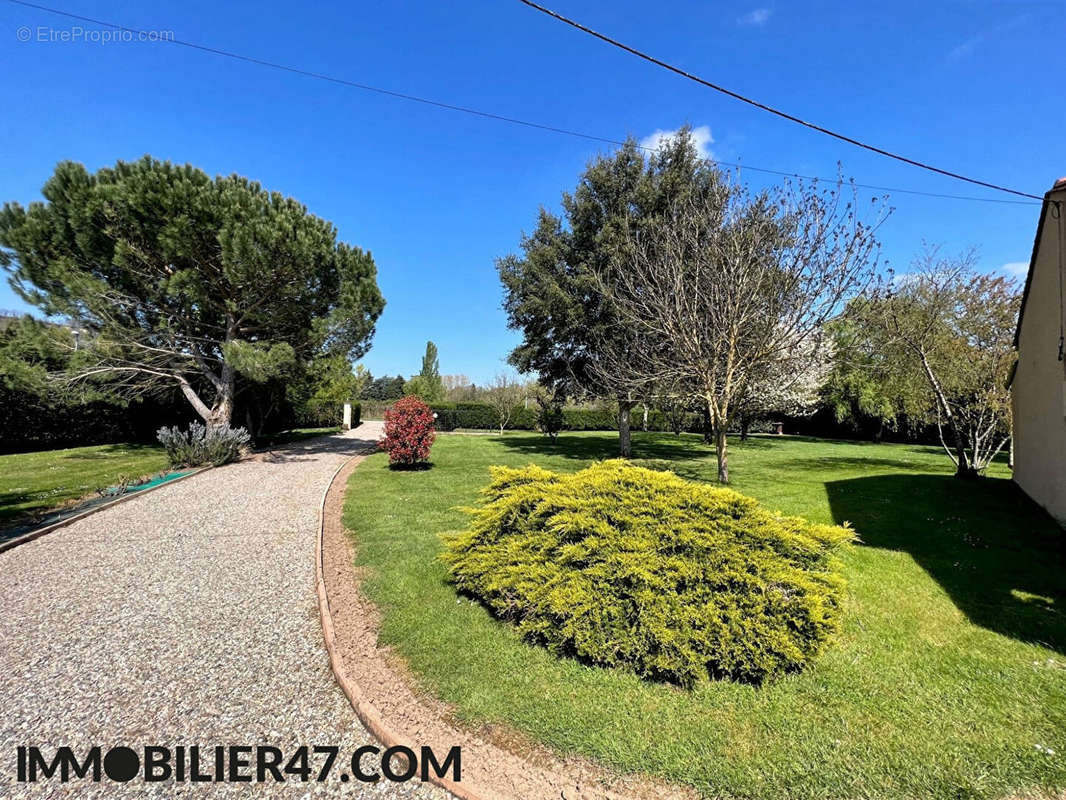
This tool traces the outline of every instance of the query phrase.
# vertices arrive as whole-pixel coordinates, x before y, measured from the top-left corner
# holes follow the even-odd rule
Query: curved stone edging
[[[370,733],[387,747],[403,745],[416,750],[411,741],[395,732],[386,724],[376,707],[367,700],[358,684],[348,678],[341,656],[336,647],[336,636],[324,576],[323,545],[326,501],[340,474],[346,470],[349,474],[368,454],[364,453],[356,456],[339,466],[323,493],[319,511],[319,530],[316,542],[316,589],[325,644],[335,678],[348,699],[360,720]],[[462,800],[491,800],[467,789],[448,779],[439,777],[431,773],[429,780]]]
[[[0,543],[0,554],[20,545],[37,539],[47,534],[117,505],[128,500],[147,495],[161,488],[179,483],[213,468],[209,466],[199,468],[177,478],[159,484],[153,487],[121,495],[108,502],[102,503],[72,516]]]
[[[324,492],[319,510],[319,530],[316,545],[316,584],[323,636],[334,676],[363,725],[386,747],[404,746],[418,752],[419,745],[440,743],[441,735],[449,743],[458,743],[464,748],[464,772],[475,772],[487,785],[464,779],[462,784],[429,773],[430,781],[462,800],[533,800],[537,798],[560,798],[564,800],[651,800],[689,800],[696,795],[691,789],[664,784],[644,776],[616,774],[583,759],[561,757],[534,743],[528,743],[536,762],[513,752],[511,746],[493,744],[472,731],[457,729],[443,712],[428,707],[434,703],[413,693],[407,679],[382,658],[377,667],[392,686],[401,686],[404,694],[410,694],[405,708],[402,698],[391,711],[408,721],[424,739],[417,741],[389,721],[349,670],[344,650],[361,639],[360,657],[377,635],[372,623],[363,623],[374,634],[368,638],[350,630],[339,637],[330,590],[327,580],[327,548],[327,523],[344,535],[341,517],[347,479],[370,451],[355,456],[337,469]],[[348,550],[346,578],[350,576],[352,590],[359,595]],[[366,675],[381,688],[381,677],[370,669]],[[341,629],[350,628],[352,620],[341,617]],[[329,557],[332,580],[337,580],[333,573],[335,555]],[[375,652],[368,657],[368,664],[381,654]],[[359,596],[362,605],[369,603]]]

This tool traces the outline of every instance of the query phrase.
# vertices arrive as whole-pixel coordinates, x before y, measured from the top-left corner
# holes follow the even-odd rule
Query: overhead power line
[[[620,140],[508,116],[460,105],[435,100],[407,93],[370,85],[334,76],[176,38],[155,39],[152,44],[171,44],[219,56],[339,85],[447,110],[597,142],[619,146],[626,143]],[[859,183],[852,183],[855,187],[881,191],[974,202],[1027,205],[1037,205],[1029,201],[947,194]],[[8,0],[12,3],[68,18],[135,34],[139,36],[147,32],[141,29],[77,14],[22,0]],[[713,163],[733,168],[781,176],[835,183],[838,178],[825,178],[712,159]],[[654,153],[654,148],[641,147],[645,152]]]
[[[530,0],[518,0],[523,4],[554,18],[568,25],[653,64],[713,90],[792,122],[858,147],[907,164],[958,180],[1018,196],[1040,200],[1040,196],[963,175],[878,147],[811,122],[768,105],[700,77],[597,31]]]

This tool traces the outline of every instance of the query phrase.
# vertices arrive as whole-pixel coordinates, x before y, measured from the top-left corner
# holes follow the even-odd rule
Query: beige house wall
[[[1014,437],[1014,480],[1031,497],[1061,522],[1066,523],[1066,363],[1058,360],[1062,307],[1060,301],[1059,221],[1054,214],[1054,203],[1046,202],[1043,208],[1044,218],[1034,248],[1035,261],[1030,267],[1029,286],[1018,335],[1018,362],[1012,386]],[[1066,190],[1048,193],[1049,201],[1060,200],[1059,213],[1066,214]]]

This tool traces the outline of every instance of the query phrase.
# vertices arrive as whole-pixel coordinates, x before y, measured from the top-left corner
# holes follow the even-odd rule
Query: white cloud
[[[766,24],[771,14],[770,8],[757,8],[741,17],[737,21],[738,25],[745,26],[751,26],[760,27]]]
[[[968,39],[952,49],[948,55],[949,60],[956,61],[961,60],[972,53],[984,42],[985,38],[984,34],[979,34]]]
[[[987,42],[992,43],[1003,38],[1003,34],[1009,33],[1027,24],[1032,17],[1032,12],[1027,11],[977,33],[949,50],[947,56],[948,60],[955,62],[962,60],[973,54],[976,50]]]
[[[1011,276],[1016,277],[1025,277],[1029,268],[1029,262],[1010,262],[1002,265],[1001,270]]]
[[[709,160],[714,160],[715,156],[710,147],[714,140],[709,126],[705,125],[690,129],[691,139],[700,157]],[[668,130],[659,129],[639,141],[641,147],[651,151],[657,151],[662,145],[675,137],[680,129]]]

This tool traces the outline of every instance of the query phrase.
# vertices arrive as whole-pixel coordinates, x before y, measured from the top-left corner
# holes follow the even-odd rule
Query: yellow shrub
[[[529,639],[546,645],[552,652],[689,686],[709,676],[757,682],[775,674],[800,669],[812,660],[838,625],[844,583],[834,551],[853,537],[852,531],[776,514],[737,492],[612,460],[601,462],[569,476],[531,466],[521,469],[493,467],[491,481],[467,531],[446,536],[444,560],[458,589],[476,596]]]

